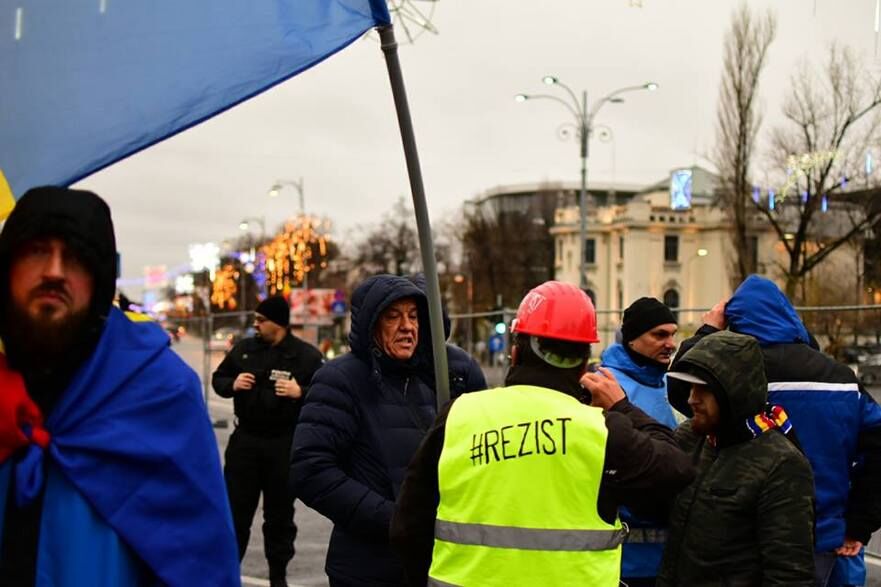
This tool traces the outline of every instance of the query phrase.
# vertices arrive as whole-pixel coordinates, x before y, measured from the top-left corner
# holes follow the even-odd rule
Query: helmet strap
[[[566,357],[541,348],[538,337],[529,335],[530,347],[534,354],[540,358],[546,363],[556,368],[563,369],[568,369],[576,367],[580,365],[584,362],[584,358],[572,357]]]

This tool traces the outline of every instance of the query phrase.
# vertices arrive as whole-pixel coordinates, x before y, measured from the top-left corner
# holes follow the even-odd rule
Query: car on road
[[[866,362],[858,366],[858,375],[862,384],[866,386],[881,385],[881,363],[872,363]]]
[[[843,348],[841,353],[844,361],[851,364],[856,364],[860,365],[865,364],[876,365],[881,364],[881,345],[877,344],[867,344],[865,345],[854,345]]]
[[[233,346],[240,338],[240,334],[237,329],[229,327],[221,327],[216,330],[211,337],[208,344],[210,350],[215,351],[221,351],[228,352]]]

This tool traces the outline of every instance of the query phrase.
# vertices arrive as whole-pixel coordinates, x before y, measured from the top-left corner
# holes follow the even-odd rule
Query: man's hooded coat
[[[813,484],[810,466],[795,444],[774,427],[755,437],[746,423],[765,409],[767,393],[761,353],[755,339],[729,332],[719,332],[702,339],[678,361],[674,370],[690,372],[707,382],[720,407],[720,422],[712,438],[699,437],[690,430],[690,420],[678,428],[676,434],[683,448],[692,446],[698,469],[695,481],[676,498],[670,520],[670,533],[657,583],[660,587],[673,586],[709,587],[719,585],[744,586],[810,587],[814,585],[813,560]]]
[[[362,585],[402,585],[404,569],[389,547],[389,526],[407,465],[436,417],[436,401],[427,300],[418,283],[404,277],[381,275],[366,279],[352,295],[352,320],[349,341],[352,352],[327,363],[315,374],[295,432],[290,479],[299,499],[335,522],[325,565],[331,579]],[[418,306],[419,329],[416,353],[407,361],[392,360],[374,342],[375,324],[384,310],[401,298],[412,298]],[[486,388],[485,380],[476,362],[461,349],[447,345],[452,395]]]

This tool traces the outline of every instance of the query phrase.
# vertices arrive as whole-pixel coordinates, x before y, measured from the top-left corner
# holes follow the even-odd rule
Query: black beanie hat
[[[256,309],[256,313],[263,315],[269,320],[285,328],[289,327],[290,321],[290,308],[284,297],[280,296],[273,296],[267,298],[258,304]]]
[[[94,290],[90,312],[96,317],[106,317],[110,310],[116,289],[117,259],[114,230],[109,207],[104,200],[92,192],[53,186],[45,186],[30,189],[17,201],[0,234],[0,304],[6,304],[9,293],[8,281],[11,258],[17,248],[31,239],[50,236],[61,238],[79,254],[90,270],[94,279]]]
[[[635,301],[624,311],[622,327],[623,345],[657,326],[663,324],[677,323],[677,319],[670,308],[654,298],[642,297]]]

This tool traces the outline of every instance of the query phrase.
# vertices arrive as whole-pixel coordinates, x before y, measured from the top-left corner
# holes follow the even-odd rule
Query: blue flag
[[[368,29],[391,22],[385,0],[155,0],[136,2],[128,0],[0,0],[0,218],[29,187],[47,184],[68,185],[119,160],[217,114],[305,70],[356,40]]]

